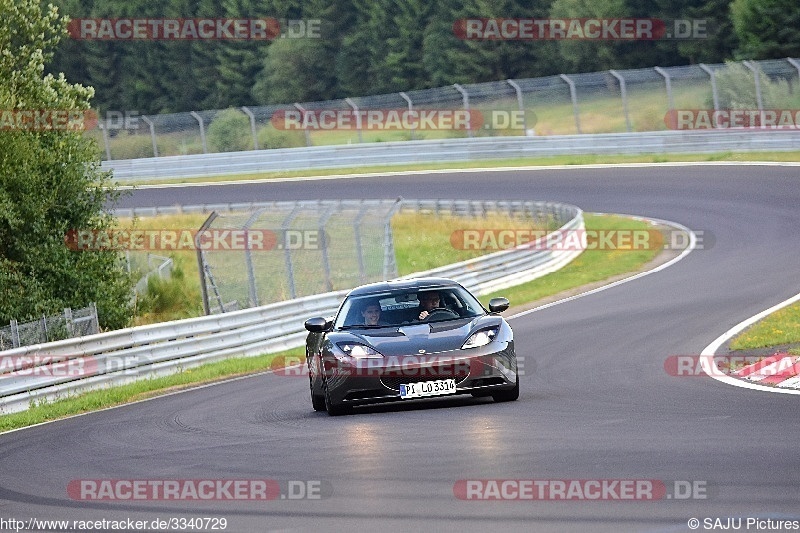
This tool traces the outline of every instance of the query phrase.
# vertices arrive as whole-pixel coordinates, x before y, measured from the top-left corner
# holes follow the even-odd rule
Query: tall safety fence
[[[362,284],[397,277],[397,272],[390,220],[400,204],[399,200],[348,201],[344,200],[276,202],[256,206],[247,211],[213,212],[197,234],[209,246],[198,246],[198,262],[203,281],[202,286],[206,313],[225,312],[349,288]]]
[[[715,110],[738,109],[751,110],[800,109],[800,60],[788,58],[781,60],[752,61],[607,71],[461,85],[337,100],[247,107],[145,116],[131,112],[103,118],[89,134],[97,138],[104,160],[111,160],[313,146],[446,138],[500,136],[532,136],[661,131],[678,128],[671,110]],[[456,110],[470,111],[471,127],[396,128],[387,119],[386,110],[448,112]],[[339,119],[353,119],[344,127],[334,119],[326,125],[317,123],[324,112]],[[383,121],[369,123],[366,112],[381,110]]]
[[[448,232],[439,247],[459,247],[451,241],[461,228],[471,227],[490,228],[506,227],[553,230],[575,217],[575,207],[546,202],[397,199],[393,201],[381,200],[337,200],[282,202],[244,206],[221,213],[214,210],[198,232],[199,245],[197,251],[206,315],[226,312],[350,288],[367,283],[398,278],[396,239],[393,230],[393,216],[407,216],[400,223],[405,225],[404,238],[410,239],[409,247],[421,258],[436,251],[417,247],[421,244],[412,229],[431,222],[430,216],[439,219],[438,226]],[[408,218],[407,215],[430,215],[421,219]],[[231,246],[239,234],[239,245]],[[473,256],[487,252],[475,251]]]
[[[38,320],[21,323],[13,319],[8,326],[0,327],[0,351],[42,343],[99,333],[99,325],[96,306],[94,303],[85,308],[74,310],[66,307],[62,315],[44,316]]]

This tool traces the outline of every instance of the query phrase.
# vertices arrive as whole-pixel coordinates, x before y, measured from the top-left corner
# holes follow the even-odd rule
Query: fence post
[[[742,61],[743,65],[747,67],[752,72],[754,76],[754,80],[756,95],[756,101],[759,111],[763,110],[763,105],[759,71],[753,63],[749,61]]]
[[[146,116],[142,115],[141,117],[144,122],[148,125],[150,131],[152,143],[154,157],[158,157],[159,155],[158,151],[155,131],[153,122]]]
[[[523,124],[523,136],[527,136],[528,129],[527,127],[526,114],[524,110],[523,98],[523,94],[520,86],[513,80],[507,78],[506,82],[515,90],[517,98],[518,106],[519,111],[522,116]]]
[[[359,143],[363,143],[362,129],[361,116],[359,113],[359,109],[352,99],[348,97],[349,98],[345,98],[346,103],[351,106],[356,116],[356,127],[358,135]]]
[[[470,115],[469,98],[468,92],[459,84],[452,85],[461,93],[464,110],[467,112],[467,119],[468,137],[473,138],[472,123]]]
[[[361,231],[360,224],[364,216],[368,211],[363,199],[361,201],[361,206],[357,215],[354,220],[353,226],[355,246],[356,246],[359,271],[359,279],[361,284],[366,283],[366,274],[364,260],[364,252],[361,240]]]
[[[715,112],[719,110],[719,105],[718,94],[715,76],[715,71],[703,63],[699,63],[698,66],[706,72],[710,76],[710,80],[712,89],[712,96],[714,108]]]
[[[41,320],[42,330],[41,342],[45,343],[48,342],[48,333],[46,317],[43,313]]]
[[[322,237],[321,240],[322,264],[325,275],[326,289],[328,292],[333,291],[333,286],[331,278],[331,271],[328,253],[327,239],[327,235],[325,232],[325,226],[336,208],[336,204],[329,206],[320,217],[318,224],[318,229],[319,233]]]
[[[413,111],[413,106],[412,102],[410,98],[406,93],[401,91],[401,92],[397,93],[408,103],[409,116],[411,116],[411,112]],[[412,126],[410,136],[411,140],[415,140],[415,130]]]
[[[106,160],[111,160],[111,155],[109,141],[107,131],[103,122],[99,122],[98,126],[102,133],[103,140],[106,154]]]
[[[94,327],[94,333],[100,333],[99,319],[96,302],[91,302],[90,306],[91,310],[91,315],[93,319],[92,323]]]
[[[668,109],[670,110],[674,109],[674,103],[671,85],[671,78],[668,72],[660,67],[654,67],[654,70],[664,78],[665,82],[666,89],[668,102]]]
[[[193,117],[198,121],[200,130],[201,141],[203,149],[203,154],[208,153],[205,133],[204,124],[202,117],[197,113],[195,111],[191,111],[190,114]]]
[[[250,231],[249,230],[258,218],[267,208],[260,208],[255,211],[242,226],[246,236],[245,259],[246,266],[248,277],[248,283],[250,299],[250,307],[259,307],[259,302],[255,280],[255,273],[252,259]]]
[[[284,241],[284,257],[287,274],[287,280],[290,291],[290,299],[293,299],[297,297],[292,264],[290,247],[285,245]],[[300,204],[295,204],[291,212],[287,216],[281,224],[282,235],[285,240],[286,232],[289,228],[293,220],[297,215],[300,208]]]
[[[383,280],[388,280],[397,276],[397,269],[393,241],[393,235],[391,227],[391,219],[394,215],[402,206],[403,200],[399,196],[393,206],[387,213],[384,220],[384,253]],[[417,210],[420,209],[418,204]]]
[[[254,115],[248,107],[242,105],[241,109],[248,115],[250,122],[253,141],[254,150],[259,150],[258,144],[255,119]]]
[[[210,315],[210,308],[208,290],[207,290],[205,261],[202,248],[200,244],[199,240],[204,231],[206,231],[215,218],[219,215],[216,211],[213,211],[201,226],[195,236],[195,244],[197,255],[198,268],[200,279],[201,293],[203,302],[204,312],[205,315]]]
[[[11,319],[10,324],[12,340],[12,344],[14,348],[20,347],[20,338],[19,334],[18,323],[16,319]]]
[[[632,130],[628,109],[627,98],[626,83],[624,77],[614,70],[612,69],[608,72],[613,76],[619,81],[624,114],[626,123],[626,128],[628,132],[631,132]]]
[[[70,337],[75,337],[75,332],[72,313],[70,308],[64,308],[64,316],[67,330]]]
[[[302,114],[303,118],[303,124],[307,124],[305,117],[306,111],[301,104],[297,103],[293,103],[294,107],[299,110]],[[304,133],[306,144],[308,147],[312,146],[310,135],[307,127],[304,127]]]
[[[576,127],[577,133],[580,134],[582,133],[580,125],[579,112],[576,89],[574,82],[568,76],[564,74],[559,74],[560,78],[568,84],[573,107],[573,111]]]

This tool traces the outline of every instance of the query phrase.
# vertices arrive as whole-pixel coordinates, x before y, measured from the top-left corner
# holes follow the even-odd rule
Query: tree
[[[800,6],[796,0],[735,0],[730,7],[734,29],[741,43],[736,55],[743,59],[775,59],[789,57],[800,57],[800,33],[796,30],[800,25]]]
[[[76,125],[89,109],[93,88],[68,83],[64,76],[44,75],[45,63],[52,58],[53,50],[66,32],[66,22],[51,5],[44,12],[38,0],[0,0],[0,101],[0,112],[4,118],[0,132],[0,323],[14,318],[22,320],[60,311],[63,307],[84,307],[93,301],[97,303],[101,324],[108,328],[123,327],[130,318],[131,282],[121,265],[118,254],[105,251],[81,252],[70,250],[64,242],[69,231],[78,229],[107,230],[113,219],[103,210],[107,201],[116,197],[110,182],[110,173],[101,171],[95,143],[80,132],[65,128],[56,121],[33,123],[24,120],[25,114],[38,113],[40,117],[67,116],[71,113]]]

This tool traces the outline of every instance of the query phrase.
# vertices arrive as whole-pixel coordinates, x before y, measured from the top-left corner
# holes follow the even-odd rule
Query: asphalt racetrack
[[[800,166],[719,165],[470,172],[138,190],[120,203],[119,207],[328,198],[442,198],[550,200],[574,204],[589,212],[625,213],[674,221],[714,236],[711,248],[696,250],[669,268],[619,286],[512,319],[518,356],[523,362],[520,400],[504,404],[467,397],[359,409],[351,416],[331,417],[311,410],[307,378],[264,374],[1,435],[0,518],[76,520],[226,518],[226,531],[690,531],[688,519],[697,518],[700,531],[740,520],[741,530],[762,531],[779,520],[800,520],[799,397],[731,387],[707,377],[675,377],[664,370],[670,355],[695,355],[734,324],[800,292]],[[82,480],[276,480],[281,494],[270,500],[86,500],[73,488]],[[563,490],[577,497],[565,502]]]

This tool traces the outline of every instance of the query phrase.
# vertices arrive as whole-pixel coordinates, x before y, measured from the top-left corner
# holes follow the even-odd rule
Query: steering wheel
[[[437,319],[448,318],[456,318],[459,316],[457,313],[450,309],[442,307],[438,307],[432,309],[428,311],[428,316],[425,317],[425,321],[429,320],[436,315],[438,315]]]

